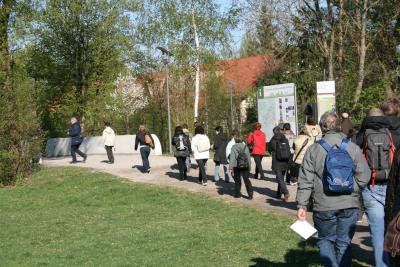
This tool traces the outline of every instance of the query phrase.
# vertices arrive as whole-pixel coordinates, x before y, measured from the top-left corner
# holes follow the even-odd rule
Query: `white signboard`
[[[317,97],[318,117],[318,121],[319,121],[321,117],[325,112],[330,111],[335,111],[336,109],[335,94],[335,81],[324,81],[322,82],[317,82]]]
[[[259,88],[257,98],[258,96],[257,106],[258,104],[258,120],[262,125],[262,130],[266,133],[268,143],[273,135],[273,128],[283,123],[290,123],[292,131],[297,135],[297,114],[296,91],[295,85],[292,83],[287,84],[283,84],[268,86],[261,88]]]

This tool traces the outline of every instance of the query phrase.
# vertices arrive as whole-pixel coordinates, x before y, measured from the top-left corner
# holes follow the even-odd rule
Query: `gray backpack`
[[[371,129],[367,129],[365,133],[364,140],[364,154],[370,168],[372,172],[371,176],[372,183],[374,186],[375,182],[383,182],[387,181],[389,177],[389,173],[394,156],[395,152],[395,149],[391,132],[387,128],[383,128],[378,130]]]

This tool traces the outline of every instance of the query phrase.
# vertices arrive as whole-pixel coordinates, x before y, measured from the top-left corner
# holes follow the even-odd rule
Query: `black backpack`
[[[372,185],[375,181],[382,182],[387,181],[389,176],[389,172],[392,164],[395,152],[395,147],[393,141],[392,133],[387,128],[383,128],[378,130],[371,129],[367,129],[365,133],[364,140],[364,153],[365,157],[372,172]]]
[[[288,140],[285,138],[281,138],[283,139],[277,139],[276,142],[277,142],[275,154],[276,154],[276,159],[279,161],[289,161],[290,157],[291,159],[291,155],[290,146]]]
[[[237,157],[237,168],[243,169],[247,169],[249,168],[249,164],[247,155],[246,155],[245,151],[247,147],[245,145],[244,148],[239,153]]]
[[[188,148],[187,140],[185,135],[182,134],[176,137],[176,139],[177,139],[175,143],[176,150],[179,151],[186,151]]]

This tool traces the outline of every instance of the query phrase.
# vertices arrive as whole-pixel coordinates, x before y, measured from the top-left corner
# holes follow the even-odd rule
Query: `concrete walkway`
[[[176,159],[172,157],[158,156],[150,156],[151,171],[149,174],[140,172],[141,162],[140,155],[115,155],[115,164],[108,164],[101,161],[107,160],[105,155],[90,155],[85,163],[80,163],[72,165],[69,164],[71,158],[48,158],[43,161],[44,166],[54,167],[67,166],[86,167],[105,172],[137,182],[180,188],[191,192],[202,193],[229,202],[233,202],[254,207],[263,210],[282,214],[293,218],[293,223],[296,219],[296,206],[295,199],[297,186],[288,186],[290,197],[288,202],[284,202],[275,198],[277,186],[274,175],[270,172],[271,158],[264,158],[263,163],[266,179],[262,180],[251,179],[254,190],[253,201],[246,198],[247,194],[242,184],[242,193],[245,197],[239,199],[233,198],[234,188],[234,184],[232,178],[230,183],[221,182],[217,183],[213,183],[214,165],[211,159],[207,162],[208,186],[203,186],[198,183],[198,169],[192,168],[188,175],[188,180],[182,182],[178,179],[179,173],[176,167]],[[356,234],[353,240],[353,256],[361,266],[373,266],[373,255],[372,251],[368,225],[364,217],[362,224],[358,225]],[[312,222],[312,214],[308,214],[308,221]],[[197,168],[193,162],[195,162],[192,158],[192,166]],[[253,164],[253,173],[255,164]]]

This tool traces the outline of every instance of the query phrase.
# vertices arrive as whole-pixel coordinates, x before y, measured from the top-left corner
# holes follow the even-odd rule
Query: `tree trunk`
[[[12,8],[14,0],[3,0],[0,9],[0,86],[2,87],[9,82],[11,68],[10,67],[10,59],[8,41],[8,35],[9,21]]]
[[[344,77],[344,16],[345,10],[344,1],[346,0],[340,0],[339,3],[339,38],[338,36],[339,41],[338,62],[339,66],[338,85],[339,90],[338,91],[339,95],[345,96]]]
[[[324,34],[325,31],[324,26],[322,11],[321,12],[319,0],[314,0],[314,5],[318,28],[319,41],[324,59],[324,70],[326,69],[327,63],[329,67],[329,64],[330,60],[328,43],[326,38]]]
[[[331,1],[327,0],[328,9],[328,13],[330,26],[330,43],[329,48],[328,67],[328,73],[329,71],[328,80],[333,82],[334,78],[334,58],[335,38],[335,20],[333,14]]]
[[[360,37],[359,58],[358,79],[357,85],[355,93],[353,100],[353,104],[354,106],[358,103],[361,93],[365,76],[365,61],[367,48],[366,43],[366,26],[367,22],[368,4],[368,0],[364,0],[360,18],[360,30],[361,32]]]
[[[195,93],[194,114],[194,121],[196,122],[198,118],[199,99],[200,93],[200,46],[198,34],[197,30],[197,26],[195,18],[195,11],[194,0],[192,0],[191,4],[192,8],[192,24],[194,35],[196,47],[196,67],[195,88]]]

